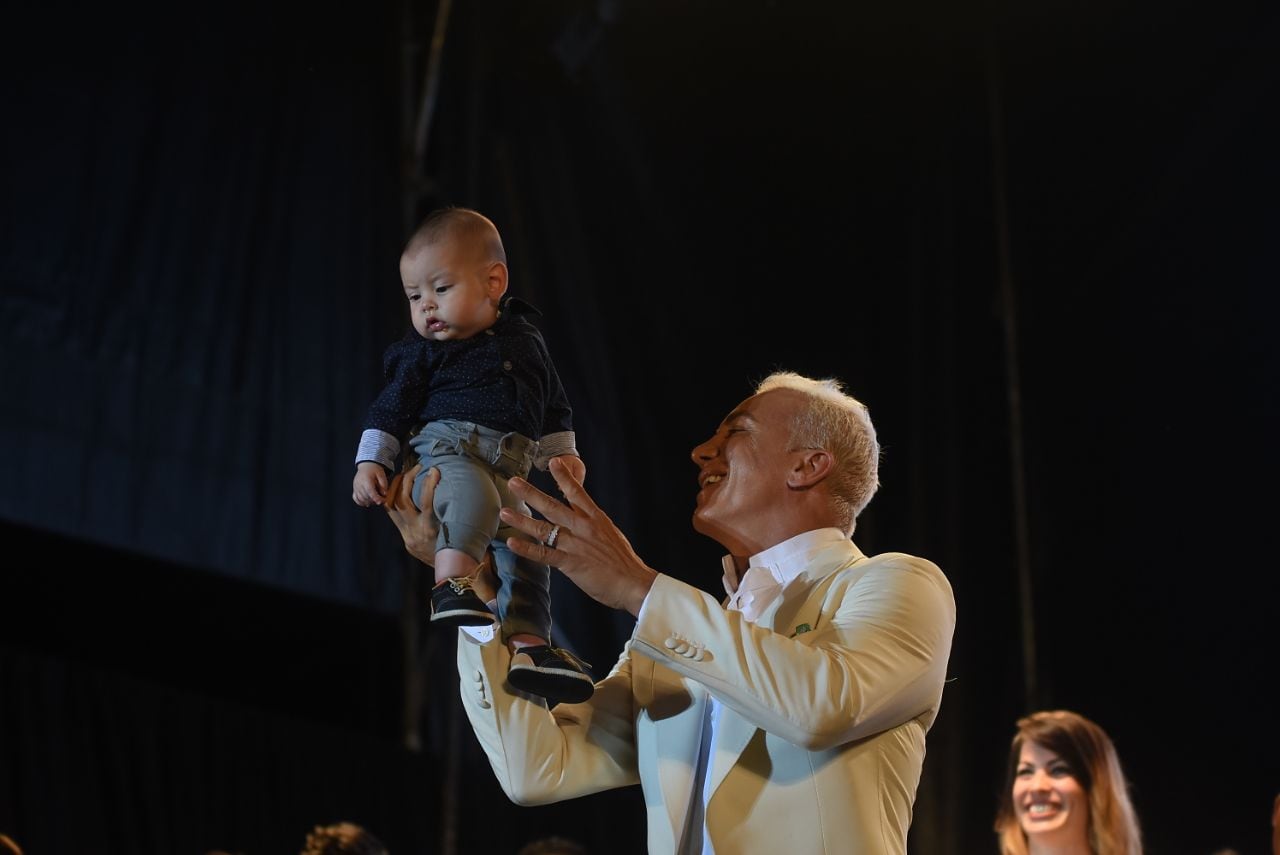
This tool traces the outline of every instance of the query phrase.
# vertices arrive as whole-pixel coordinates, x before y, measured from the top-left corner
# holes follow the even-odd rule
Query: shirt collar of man
[[[839,529],[833,527],[810,530],[794,536],[751,557],[747,567],[766,567],[781,586],[785,587],[810,565],[815,555],[835,543],[849,540],[848,536]],[[740,579],[733,556],[728,554],[722,558],[725,591],[731,596],[738,586]]]

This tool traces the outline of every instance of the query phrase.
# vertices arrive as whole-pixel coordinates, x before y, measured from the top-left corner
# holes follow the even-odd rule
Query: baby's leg
[[[502,583],[499,593],[498,605],[501,618],[503,638],[511,648],[549,643],[552,625],[550,602],[550,568],[528,559],[519,558],[506,547],[505,540],[510,537],[528,540],[533,539],[512,526],[503,525],[500,521],[496,541],[501,546],[495,550],[496,569]],[[530,514],[529,508],[511,492],[505,478],[495,479],[494,485],[502,505],[524,514]]]
[[[479,566],[479,562],[462,550],[450,548],[438,549],[435,557],[434,576],[435,583],[438,584],[448,579],[471,576]]]
[[[441,477],[434,496],[433,509],[440,526],[434,568],[435,584],[431,592],[431,622],[440,625],[488,625],[495,616],[474,591],[474,578],[497,527],[498,496],[483,467],[467,456],[447,454],[431,458],[431,464],[440,470]],[[415,503],[420,502],[420,490],[415,490]]]
[[[550,706],[560,702],[580,703],[593,696],[594,686],[588,665],[568,652],[550,645],[551,623],[548,592],[549,567],[516,556],[502,541],[495,541],[493,556],[502,582],[499,598],[502,635],[512,653],[507,682],[516,690],[546,697]]]
[[[504,526],[494,544],[495,571],[500,582],[497,606],[501,622],[503,640],[512,648],[528,645],[548,644],[551,633],[551,617],[549,597],[550,569],[545,565],[518,557],[506,545],[504,536],[511,536]]]
[[[434,467],[440,471],[440,479],[434,495],[432,511],[440,522],[434,570],[436,582],[473,575],[484,557],[488,545],[497,531],[500,496],[487,469],[473,458],[460,454],[440,454],[431,457],[415,484],[414,501],[420,505],[421,482],[425,480],[427,469]]]

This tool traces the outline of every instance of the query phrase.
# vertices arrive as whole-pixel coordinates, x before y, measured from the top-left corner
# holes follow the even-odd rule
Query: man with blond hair
[[[460,634],[457,654],[464,707],[505,793],[519,804],[542,804],[639,782],[644,790],[650,853],[711,854],[782,852],[875,855],[904,852],[925,751],[925,737],[939,711],[955,620],[951,585],[933,562],[900,552],[866,556],[851,540],[857,518],[878,488],[879,445],[866,408],[834,382],[783,372],[769,376],[691,454],[699,476],[693,528],[724,546],[725,601],[644,564],[625,537],[564,467],[551,465],[564,503],[515,478],[511,490],[545,519],[504,511],[503,520],[533,538],[508,544],[518,554],[556,567],[593,599],[636,616],[635,630],[619,660],[588,702],[549,708],[537,698],[504,688],[508,650],[498,642]],[[398,498],[387,508],[412,554],[430,562],[430,524]]]

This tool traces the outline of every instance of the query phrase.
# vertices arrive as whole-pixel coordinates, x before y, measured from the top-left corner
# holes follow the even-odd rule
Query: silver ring
[[[556,541],[561,529],[561,525],[555,524],[549,532],[544,542],[547,547],[554,548]]]

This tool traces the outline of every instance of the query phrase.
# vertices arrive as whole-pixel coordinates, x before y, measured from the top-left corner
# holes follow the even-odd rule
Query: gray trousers
[[[505,545],[507,536],[530,540],[534,539],[500,521],[498,511],[503,506],[528,514],[528,507],[510,492],[506,480],[512,476],[527,477],[537,450],[537,442],[517,433],[503,433],[475,423],[451,420],[427,423],[409,442],[425,467],[414,482],[412,498],[421,511],[421,489],[429,468],[436,467],[442,474],[434,495],[433,511],[440,524],[436,550],[447,548],[462,550],[478,562],[483,560],[487,548],[493,548],[496,572],[500,582],[497,605],[504,640],[517,633],[528,633],[550,641],[550,568],[517,556]]]

